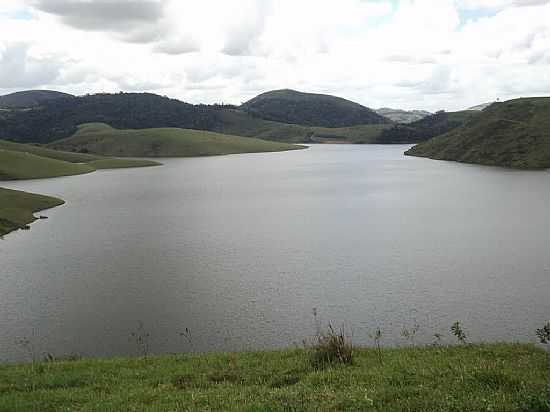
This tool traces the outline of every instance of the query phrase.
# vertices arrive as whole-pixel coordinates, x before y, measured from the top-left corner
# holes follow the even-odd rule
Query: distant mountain
[[[414,110],[408,111],[399,109],[385,108],[380,108],[375,110],[377,114],[385,117],[397,123],[401,123],[405,124],[414,122],[422,119],[432,114],[431,112],[420,110]]]
[[[34,107],[39,105],[46,101],[54,99],[73,97],[71,94],[48,90],[29,90],[25,91],[17,92],[2,96],[0,96],[0,108],[25,108]]]
[[[485,103],[474,106],[467,109],[468,110],[482,111],[494,103],[495,102],[488,102],[490,103]]]
[[[500,103],[500,101],[491,105],[460,127],[414,147],[407,152],[408,155],[426,157],[434,159],[449,160],[472,163],[519,168],[550,168],[550,98],[523,98]]]
[[[439,135],[450,131],[463,125],[473,117],[480,113],[476,111],[470,111],[448,112],[441,111],[436,113],[423,118],[423,119],[407,124],[398,124],[381,132],[380,136],[376,139],[376,143],[383,144],[405,144],[422,142]]]
[[[306,126],[331,127],[344,127],[368,124],[380,124],[389,123],[389,120],[381,116],[369,108],[342,98],[328,95],[298,92],[293,90],[284,89],[267,92],[256,97],[243,104],[240,109],[256,117],[266,120]]]

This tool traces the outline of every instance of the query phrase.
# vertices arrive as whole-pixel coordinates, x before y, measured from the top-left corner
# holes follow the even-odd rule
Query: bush
[[[337,333],[330,323],[327,331],[323,333],[319,333],[316,338],[317,342],[313,347],[311,358],[312,365],[315,367],[320,367],[329,364],[353,364],[353,346],[349,338],[345,337],[344,326]]]

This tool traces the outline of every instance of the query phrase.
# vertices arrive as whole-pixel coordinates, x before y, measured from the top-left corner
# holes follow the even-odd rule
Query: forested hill
[[[119,93],[117,94],[101,94],[89,95],[73,98],[61,98],[43,102],[39,108],[23,111],[13,111],[0,120],[0,138],[24,142],[47,143],[70,136],[76,132],[78,125],[86,123],[103,122],[120,129],[141,129],[159,127],[174,127],[207,130],[214,129],[221,124],[220,106],[194,105],[154,94],[144,93]]]
[[[310,118],[306,116],[299,120],[304,124],[296,125],[265,120],[235,106],[225,105],[195,105],[149,93],[128,93],[104,94],[67,97],[44,101],[38,106],[29,110],[0,111],[0,139],[10,140],[27,143],[47,143],[71,136],[76,132],[78,125],[86,123],[105,123],[117,129],[141,129],[167,127],[212,131],[236,135],[282,141],[308,141],[320,131],[307,125],[311,117],[323,114],[328,119],[335,116],[343,117],[339,122],[331,121],[330,125],[359,123],[361,127],[376,127],[390,125],[390,121],[359,105],[331,96],[322,96],[321,100],[336,101],[339,108],[335,109],[333,104],[327,106],[331,114],[327,114],[325,106],[320,107],[314,99],[308,103],[301,102],[301,113],[310,113]],[[351,132],[354,140],[361,140],[362,136],[355,136],[357,130],[347,130],[334,128],[336,136],[346,139]],[[372,139],[370,129],[365,132],[365,139]],[[333,135],[326,128],[321,131],[323,135]]]
[[[46,101],[61,98],[73,97],[72,95],[56,91],[46,90],[29,90],[25,91],[22,91],[0,96],[0,108],[26,108],[38,106]]]
[[[306,93],[286,89],[264,93],[243,104],[240,108],[250,114],[259,118],[278,122],[308,126],[329,127],[345,127],[368,124],[379,124],[390,123],[390,120],[378,114],[374,111],[357,103],[338,97],[320,94]]]

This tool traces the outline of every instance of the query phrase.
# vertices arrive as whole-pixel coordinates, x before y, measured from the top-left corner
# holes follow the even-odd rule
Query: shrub
[[[549,322],[545,324],[543,328],[539,329],[536,330],[536,334],[541,344],[550,344],[550,322]]]
[[[312,350],[311,361],[314,367],[318,367],[330,364],[352,364],[353,360],[353,346],[350,339],[345,336],[344,326],[338,332],[329,324],[327,331],[323,333],[319,333],[315,340],[317,341]]]

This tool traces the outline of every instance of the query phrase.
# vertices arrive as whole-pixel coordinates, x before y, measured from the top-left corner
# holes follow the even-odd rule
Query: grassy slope
[[[52,148],[70,151],[80,151],[84,149],[92,153],[110,156],[129,157],[135,156],[158,157],[179,157],[217,155],[240,153],[266,152],[290,150],[301,148],[298,146],[243,137],[231,136],[210,132],[173,128],[166,128],[131,130],[122,130],[114,129],[105,124],[97,123],[92,123],[80,126],[77,132],[72,137],[55,142],[49,145]]]
[[[312,369],[303,350],[231,354],[179,355],[142,359],[84,360],[10,366],[0,366],[0,412],[77,410],[82,411],[198,411],[202,410],[257,411],[418,411],[502,411],[533,412],[550,410],[549,354],[532,346],[498,344],[449,347],[382,349],[382,365],[375,350],[365,349],[356,351],[353,365],[328,367],[320,370]]]
[[[42,157],[29,153],[10,151],[0,149],[0,180],[6,180],[27,179],[53,177],[73,175],[88,173],[95,170],[93,167],[85,164],[72,163],[54,159]]]
[[[0,140],[0,150],[3,149],[11,151],[30,153],[41,157],[59,160],[74,163],[86,163],[96,169],[109,169],[154,166],[161,164],[150,160],[107,158],[89,154],[70,152],[50,149],[46,147],[23,144]]]
[[[550,98],[527,98],[513,100],[506,102],[493,104],[465,125],[450,132],[418,145],[407,152],[408,155],[419,156],[443,160],[453,160],[462,162],[519,168],[550,168]]]
[[[225,110],[219,113],[222,117],[223,127],[219,127],[217,131],[223,133],[242,136],[254,137],[269,140],[298,143],[305,142],[309,143],[323,141],[323,139],[338,140],[355,143],[373,143],[383,130],[392,127],[388,124],[363,125],[337,128],[313,127],[282,123],[260,119],[249,115],[243,111],[235,110]]]
[[[0,188],[0,237],[14,230],[24,227],[35,220],[33,213],[60,205],[64,203],[61,199],[40,195],[32,194],[24,192]]]

